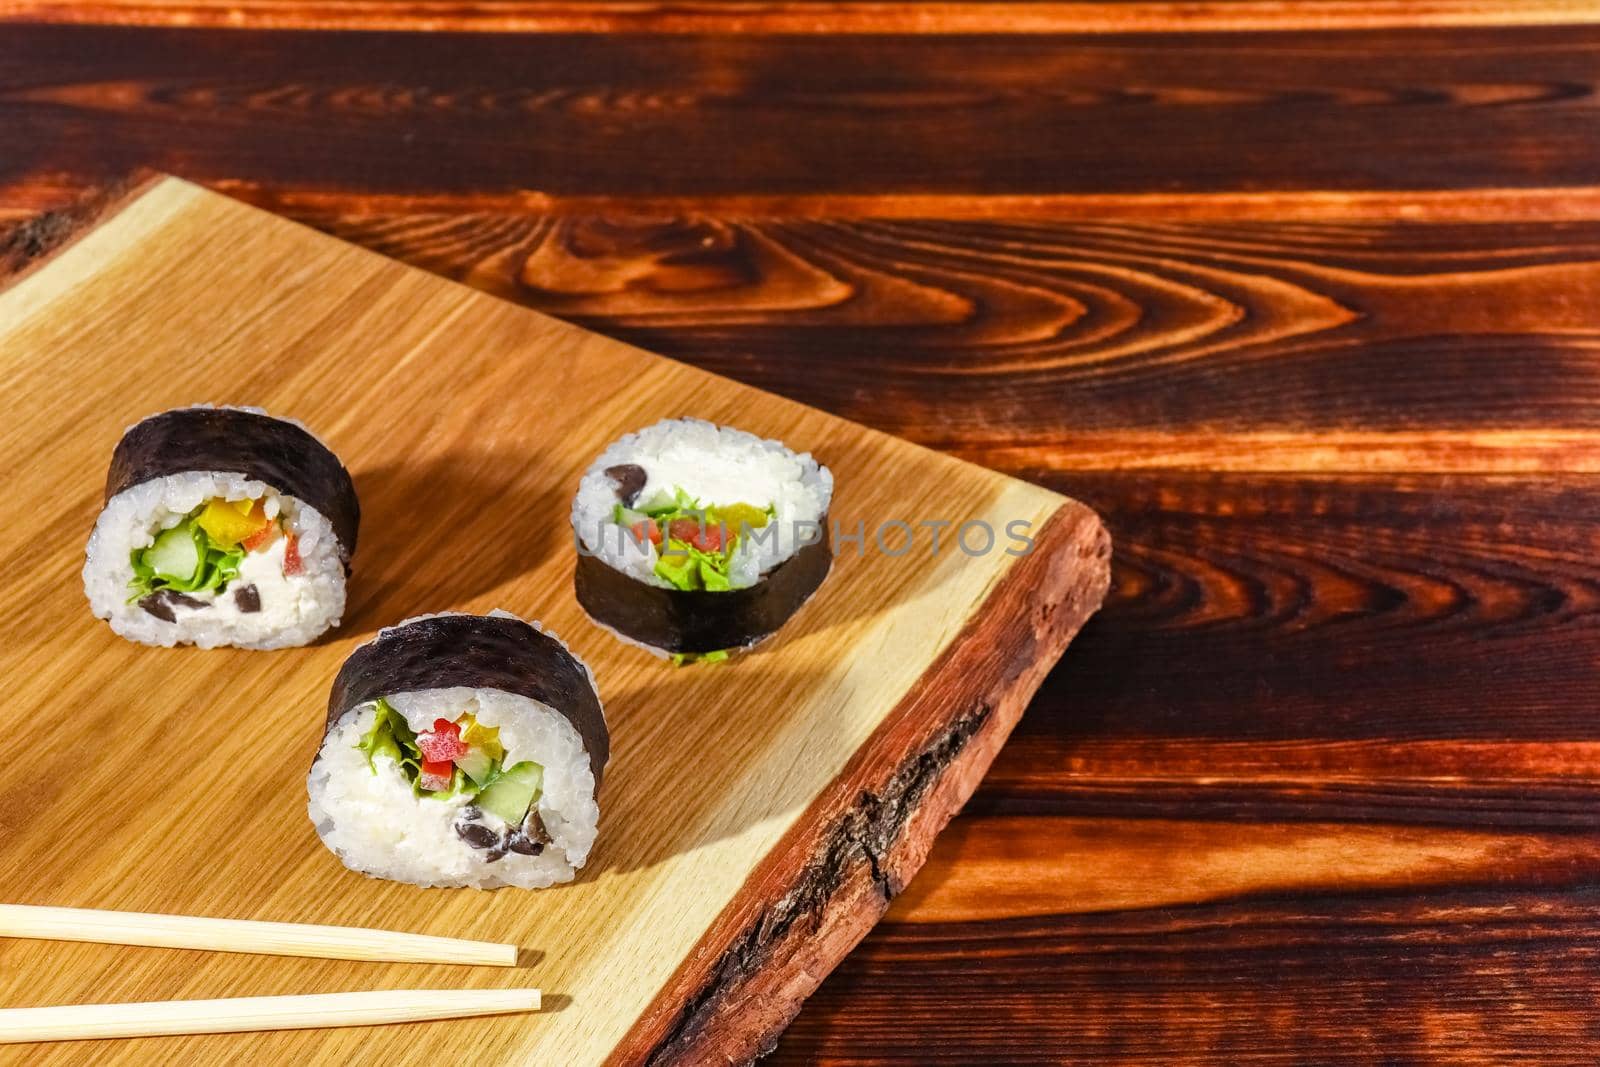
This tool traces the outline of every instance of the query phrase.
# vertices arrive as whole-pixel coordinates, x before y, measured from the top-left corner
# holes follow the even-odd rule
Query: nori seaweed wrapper
[[[832,560],[826,513],[820,518],[821,540],[804,546],[749,587],[725,591],[683,590],[650,585],[616,569],[594,555],[579,552],[575,573],[575,591],[580,605],[595,620],[634,640],[668,652],[697,654],[746,647],[774,633],[804,604],[828,574]]]
[[[583,664],[555,638],[519,619],[507,616],[454,615],[424,618],[382,631],[376,639],[356,649],[341,666],[330,692],[325,733],[351,708],[397,693],[449,687],[493,688],[535,700],[564,715],[579,733],[589,757],[597,788],[609,756],[609,736],[598,695]]]
[[[106,501],[130,487],[170,475],[199,471],[238,473],[264,483],[311,506],[329,520],[338,542],[340,557],[348,572],[356,547],[360,510],[352,478],[337,456],[308,431],[291,422],[263,414],[235,409],[202,407],[171,410],[151,417],[129,429],[115,448],[108,471],[104,497]]]

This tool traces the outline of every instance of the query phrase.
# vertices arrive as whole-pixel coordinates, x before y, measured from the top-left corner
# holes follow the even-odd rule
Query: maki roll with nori
[[[610,750],[607,729],[591,672],[558,638],[504,611],[484,616],[449,614],[419,617],[383,631],[348,657],[333,683],[323,741],[308,778],[309,814],[322,841],[351,869],[370,875],[425,886],[537,888],[571,880],[588,857],[598,826],[597,788]]]
[[[827,517],[833,489],[832,473],[808,454],[797,454],[779,442],[700,420],[675,418],[628,435],[611,445],[585,473],[571,511],[577,541],[576,596],[591,618],[624,639],[679,661],[723,659],[731,652],[749,647],[778,630],[822,583],[832,563]]]
[[[127,430],[113,452],[101,512],[87,546],[82,578],[93,612],[124,637],[150,645],[190,644],[265,649],[304,645],[339,622],[346,602],[346,582],[355,548],[360,509],[351,477],[334,453],[301,425],[254,409],[199,406],[155,414]]]

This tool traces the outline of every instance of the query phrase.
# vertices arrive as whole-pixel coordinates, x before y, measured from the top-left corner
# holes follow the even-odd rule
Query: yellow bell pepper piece
[[[215,544],[222,546],[235,545],[263,529],[269,522],[260,501],[248,501],[251,507],[242,513],[236,503],[214,498],[209,501],[196,520],[197,524],[202,528]]]
[[[499,739],[499,727],[486,727],[476,722],[474,715],[467,713],[456,723],[461,729],[461,738],[466,744],[479,746],[490,759],[501,760],[505,759],[505,751]]]
[[[711,509],[715,520],[726,527],[730,534],[737,534],[746,526],[755,529],[763,528],[769,521],[770,517],[766,511],[746,503],[738,503],[730,505],[718,505]]]

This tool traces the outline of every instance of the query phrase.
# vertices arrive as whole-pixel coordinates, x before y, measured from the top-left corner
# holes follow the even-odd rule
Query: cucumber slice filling
[[[208,592],[220,595],[237,575],[247,550],[241,542],[217,542],[207,530],[207,526],[217,528],[213,513],[218,510],[218,501],[212,500],[191,512],[181,523],[158,534],[149,547],[132,551],[130,560],[133,576],[129,583],[128,603],[135,602],[161,590],[183,593]],[[251,532],[252,519],[236,520],[236,532]],[[254,520],[256,531],[264,518]]]

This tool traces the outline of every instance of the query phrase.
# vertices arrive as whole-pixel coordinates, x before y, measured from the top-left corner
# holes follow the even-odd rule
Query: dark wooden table
[[[1508,6],[1481,0],[1126,2],[540,2],[12,0],[0,41],[0,254],[15,265],[50,244],[76,205],[148,165],[197,180],[388,254],[731,376],[1059,489],[1099,508],[1117,540],[1113,596],[1042,690],[984,786],[885,921],[823,986],[777,1047],[774,1063],[1252,1062],[1596,1062],[1600,1052],[1600,231],[1600,8],[1564,0]]]

